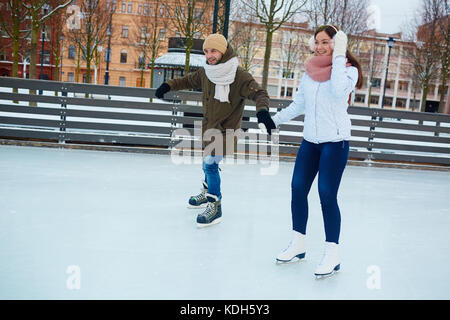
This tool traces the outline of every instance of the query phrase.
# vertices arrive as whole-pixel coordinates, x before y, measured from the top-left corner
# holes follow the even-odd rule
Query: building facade
[[[168,52],[169,38],[183,36],[174,25],[175,16],[175,10],[188,11],[186,7],[179,7],[184,1],[125,1],[105,0],[107,4],[115,7],[112,16],[111,29],[108,28],[107,36],[97,48],[97,57],[91,71],[91,83],[105,84],[105,75],[107,68],[109,75],[109,85],[151,87],[150,54],[152,50],[150,46],[155,45],[155,60]],[[87,69],[83,60],[78,68],[76,45],[67,40],[64,44],[63,63],[63,81],[85,82]],[[198,10],[208,10],[203,14],[205,21],[209,21],[212,16],[212,6],[208,5],[207,1],[198,1]],[[204,38],[205,34],[197,32],[195,38]]]

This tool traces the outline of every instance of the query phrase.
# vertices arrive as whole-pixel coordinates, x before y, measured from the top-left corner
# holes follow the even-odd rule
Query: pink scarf
[[[305,65],[306,73],[315,81],[320,82],[324,82],[330,79],[331,75],[332,65],[332,56],[314,56],[306,60]],[[347,59],[346,67],[351,66]]]

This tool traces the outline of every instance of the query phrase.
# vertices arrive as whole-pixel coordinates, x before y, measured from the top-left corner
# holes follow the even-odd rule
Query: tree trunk
[[[186,41],[186,50],[185,67],[185,75],[187,75],[190,71],[190,53],[192,49],[193,45],[193,41],[191,38],[187,38]]]
[[[35,79],[37,78],[36,71],[37,51],[38,33],[38,29],[33,22],[34,20],[33,18],[32,21],[31,35],[30,52],[30,60],[29,75],[29,79]],[[30,95],[34,95],[36,94],[36,90],[34,89],[30,89],[29,92]],[[35,106],[37,105],[35,101],[30,101],[28,106]]]
[[[439,107],[438,111],[439,113],[443,113],[445,108],[446,101],[445,100],[446,91],[445,89],[447,81],[448,75],[448,59],[446,56],[442,61],[443,61],[441,70],[442,74],[441,81],[441,89]]]
[[[263,72],[262,87],[263,89],[267,89],[269,70],[270,59],[272,43],[273,35],[273,31],[271,31],[266,28],[266,36],[264,61]]]
[[[426,106],[426,101],[428,93],[428,81],[423,87],[421,102],[421,112],[425,112]]]
[[[13,40],[13,58],[12,73],[12,77],[17,77],[18,75],[19,51],[20,47],[19,41],[20,37],[20,30],[19,20],[18,22],[16,18],[14,21]],[[18,93],[18,88],[13,88],[13,93]],[[13,99],[13,103],[18,103],[18,101]]]

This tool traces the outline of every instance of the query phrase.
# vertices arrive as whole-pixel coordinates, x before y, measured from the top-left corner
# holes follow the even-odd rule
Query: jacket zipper
[[[317,117],[317,96],[320,85],[320,82],[317,87],[316,93],[315,96],[315,105],[314,103],[315,109],[315,121],[316,135],[316,139],[317,143],[319,143],[318,134]]]
[[[334,121],[336,128],[337,134],[339,137],[339,127],[336,119],[335,110],[331,109],[332,114],[333,114]]]

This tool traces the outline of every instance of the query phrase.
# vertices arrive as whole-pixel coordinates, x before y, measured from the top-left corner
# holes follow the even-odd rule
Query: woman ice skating
[[[255,100],[258,122],[265,124],[269,131],[275,127],[268,111],[269,103],[269,97],[266,91],[262,89],[250,74],[238,65],[238,59],[233,49],[227,42],[226,38],[219,34],[211,34],[204,40],[203,49],[206,59],[206,66],[180,79],[174,79],[162,84],[157,90],[155,95],[159,98],[163,98],[164,94],[171,90],[178,90],[194,88],[201,88],[203,94],[202,99],[203,107],[202,138],[204,150],[203,155],[203,167],[204,177],[200,194],[189,198],[189,208],[202,208],[206,207],[205,211],[197,216],[197,227],[203,227],[212,225],[221,221],[222,214],[221,201],[222,196],[220,186],[221,182],[218,164],[227,153],[234,152],[237,139],[233,137],[234,146],[226,146],[226,138],[225,134],[227,129],[240,130],[245,99]],[[205,134],[210,129],[219,130],[223,136],[221,148],[210,151],[207,147],[213,141],[206,141]]]
[[[315,274],[318,278],[332,274],[340,269],[340,259],[338,253],[338,248],[341,220],[341,216],[337,200],[337,195],[342,175],[348,159],[351,124],[347,111],[350,95],[354,88],[362,86],[362,74],[360,64],[347,49],[347,35],[330,24],[319,27],[310,41],[310,46],[315,55],[305,62],[306,70],[293,101],[288,107],[275,114],[272,118],[277,127],[282,123],[290,120],[305,113],[303,139],[296,158],[291,187],[292,196],[291,205],[293,232],[293,238],[288,247],[277,256],[276,260],[279,264],[305,258],[306,249],[305,239],[308,214],[308,202],[307,197],[314,180],[318,172],[318,188],[324,222],[325,234],[325,245],[323,257],[316,269]]]

